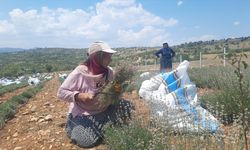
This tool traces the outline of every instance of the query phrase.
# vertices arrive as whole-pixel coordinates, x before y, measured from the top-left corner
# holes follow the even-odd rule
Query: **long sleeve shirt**
[[[163,48],[159,50],[156,52],[155,53],[156,56],[159,57],[160,57],[160,53],[161,55],[161,57],[164,58],[170,59],[175,56],[175,52],[170,48],[169,47],[167,48]]]
[[[89,74],[87,66],[83,65],[80,65],[74,69],[68,76],[60,87],[57,94],[58,98],[69,103],[69,113],[72,113],[73,116],[88,115],[93,115],[104,111],[111,104],[111,100],[106,102],[105,104],[94,98],[94,99],[89,102],[77,101],[75,99],[75,95],[82,92],[83,93],[91,93],[95,94],[99,91],[101,86],[106,84],[108,80],[109,81],[113,80],[113,73],[112,68],[108,67],[108,77],[104,77],[104,75],[103,74],[93,75]]]

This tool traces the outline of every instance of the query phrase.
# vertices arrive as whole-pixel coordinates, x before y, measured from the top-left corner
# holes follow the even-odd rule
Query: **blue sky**
[[[250,36],[250,13],[249,8],[250,4],[250,0],[0,0],[0,47],[17,47],[22,48],[45,47],[85,48],[89,46],[92,42],[100,40],[105,41],[113,47],[148,46],[160,46],[164,42],[168,42],[170,46],[192,41],[205,41],[207,40]]]

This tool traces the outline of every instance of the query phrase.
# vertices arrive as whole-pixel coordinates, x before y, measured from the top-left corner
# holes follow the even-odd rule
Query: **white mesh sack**
[[[148,103],[151,110],[151,114],[158,120],[160,120],[170,126],[175,130],[182,132],[199,132],[204,131],[209,132],[216,133],[221,130],[219,121],[209,112],[200,106],[200,103],[197,96],[197,89],[195,85],[190,80],[188,75],[187,70],[189,63],[188,61],[184,61],[174,70],[170,72],[166,73],[161,73],[153,77],[148,80],[143,81],[139,91],[139,95],[144,101]]]

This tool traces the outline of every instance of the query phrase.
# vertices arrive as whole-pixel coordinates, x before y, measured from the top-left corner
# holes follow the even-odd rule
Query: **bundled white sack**
[[[29,77],[28,82],[29,85],[38,85],[40,82],[41,81],[37,78]]]
[[[149,80],[143,81],[139,91],[139,94],[142,99],[148,103],[151,110],[151,114],[156,118],[160,120],[171,127],[175,130],[181,132],[202,132],[204,131],[214,133],[221,131],[220,122],[209,112],[205,109],[201,107],[197,95],[197,90],[195,85],[191,82],[187,73],[187,69],[189,65],[189,61],[183,61],[176,69],[170,72],[166,73],[161,73],[153,77]]]

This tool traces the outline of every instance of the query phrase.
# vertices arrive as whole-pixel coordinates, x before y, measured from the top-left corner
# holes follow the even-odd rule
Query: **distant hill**
[[[17,48],[13,48],[3,47],[5,48],[0,48],[0,53],[11,52],[23,51],[27,49]]]
[[[199,52],[206,53],[219,53],[223,52],[223,50],[224,46],[227,50],[238,50],[249,51],[250,49],[250,36],[247,37],[231,38],[230,38],[218,40],[202,41],[193,42],[185,43],[175,46],[173,48],[178,51],[183,53],[188,52],[195,53]]]
[[[11,52],[0,53],[0,78],[3,77],[19,76],[21,75],[35,73],[50,72],[67,70],[71,70],[86,59],[87,54],[86,53],[86,49],[77,49],[51,48],[38,48],[34,49],[21,51]]]
[[[49,72],[71,70],[75,68],[79,64],[86,60],[87,56],[87,49],[59,48],[41,48],[27,49],[27,50],[19,48],[0,48],[0,77],[18,76],[20,75],[40,72]],[[173,62],[179,62],[180,54],[183,60],[199,60],[199,55],[201,51],[203,55],[204,54],[215,54],[222,53],[224,46],[227,50],[227,52],[234,51],[238,52],[243,51],[250,51],[250,37],[242,37],[238,38],[232,38],[217,40],[205,41],[201,41],[185,43],[178,45],[170,45],[176,53],[176,58],[175,56]],[[136,66],[139,65],[148,65],[152,64],[159,63],[159,59],[156,59],[154,53],[161,48],[161,44],[157,47],[128,47],[114,48],[117,52],[112,59],[111,66],[115,66],[121,61],[125,61],[130,63]]]
[[[176,53],[176,57],[174,59],[175,63],[179,61],[179,55],[182,55],[183,60],[188,60],[190,61],[195,60],[199,60],[200,51],[203,54],[214,54],[223,53],[223,48],[225,47],[227,51],[227,52],[231,52],[250,51],[250,36],[247,37],[231,38],[217,40],[203,41],[190,42],[181,44],[180,45],[170,46]],[[112,59],[114,60],[116,59],[121,60],[125,60],[129,62],[140,64],[154,64],[156,60],[156,56],[155,58],[154,53],[155,52],[161,48],[160,44],[159,47],[145,47],[123,48],[119,48],[117,49],[118,53],[115,54],[116,58]]]

